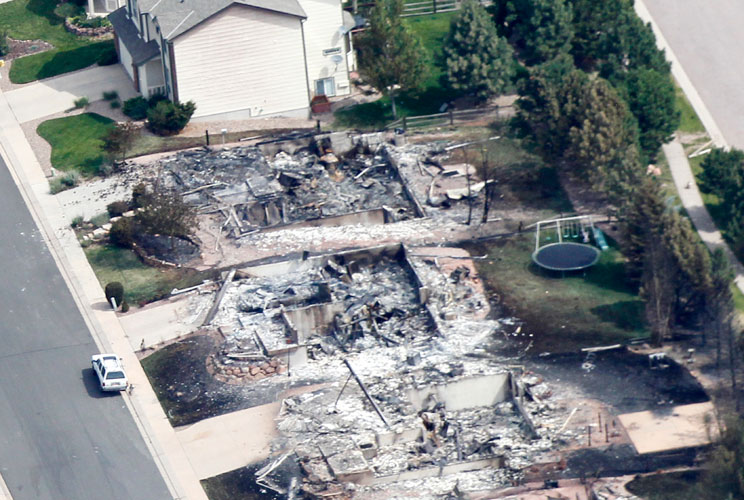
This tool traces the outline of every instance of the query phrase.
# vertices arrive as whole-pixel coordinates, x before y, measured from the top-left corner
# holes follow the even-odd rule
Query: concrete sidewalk
[[[24,117],[35,116],[43,109],[53,112],[45,105],[50,89],[62,89],[51,100],[57,107],[67,102],[71,90],[84,88],[89,90],[97,84],[108,91],[112,87],[100,79],[79,85],[69,80],[73,75],[59,77],[60,83],[51,81],[26,87],[22,98],[16,97],[14,109],[4,94],[0,91],[0,153],[10,167],[11,174],[23,197],[64,277],[93,336],[102,352],[113,351],[122,356],[134,389],[131,395],[122,395],[150,451],[174,498],[183,499],[208,500],[192,465],[160,405],[136,357],[114,312],[107,308],[103,291],[56,198],[50,194],[46,178],[17,120],[17,113]],[[21,102],[35,103],[33,112],[23,111]],[[77,72],[102,76],[98,68],[92,68],[91,73]],[[117,71],[108,71],[104,74],[117,75]]]
[[[711,251],[720,248],[724,250],[735,273],[735,283],[744,294],[744,267],[727,245],[704,204],[686,154],[680,141],[676,138],[662,147],[668,162],[681,201],[702,240]],[[657,24],[653,20],[643,0],[636,0],[635,9],[640,18],[651,25],[657,40],[657,46],[665,51],[667,58],[672,63],[672,74],[682,89],[712,140],[717,147],[728,149],[729,146],[714,119],[668,44]]]

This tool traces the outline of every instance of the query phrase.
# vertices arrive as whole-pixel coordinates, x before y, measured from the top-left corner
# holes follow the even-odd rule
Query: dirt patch
[[[581,396],[599,400],[611,406],[619,413],[625,413],[648,410],[657,410],[662,411],[673,406],[703,402],[709,400],[704,390],[697,380],[683,367],[670,359],[668,368],[651,370],[647,356],[628,352],[623,349],[593,353],[571,353],[531,358],[526,364],[529,368],[543,374],[548,385],[555,387],[554,393],[562,397]]]

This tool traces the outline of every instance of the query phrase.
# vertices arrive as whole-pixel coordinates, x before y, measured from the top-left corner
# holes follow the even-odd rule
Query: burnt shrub
[[[116,201],[107,205],[107,211],[110,217],[118,217],[129,210],[129,204],[124,201]]]
[[[109,240],[111,244],[124,248],[130,248],[134,242],[134,238],[136,233],[136,223],[132,218],[124,217],[112,223],[109,233]]]
[[[189,121],[196,108],[195,104],[191,100],[185,103],[181,103],[168,101],[161,101],[147,111],[147,126],[153,133],[164,136],[176,134],[182,130]]]
[[[147,195],[147,186],[143,183],[139,183],[133,187],[132,192],[132,206],[134,209],[143,207],[144,202]]]

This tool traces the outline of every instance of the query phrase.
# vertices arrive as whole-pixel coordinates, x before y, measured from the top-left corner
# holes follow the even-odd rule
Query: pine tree
[[[668,73],[660,73],[656,70],[640,68],[629,71],[623,81],[619,85],[631,112],[638,121],[640,146],[648,158],[653,161],[662,145],[670,140],[680,121],[680,114],[676,107],[674,87]]]
[[[397,118],[395,99],[396,86],[402,89],[418,88],[425,77],[427,70],[425,50],[421,41],[402,23],[403,0],[378,0],[370,13],[369,20],[370,25],[357,42],[359,58],[359,70],[364,79],[377,89],[390,97],[394,119]]]
[[[566,153],[577,173],[582,174],[596,187],[623,199],[623,195],[636,180],[640,170],[637,157],[634,123],[625,103],[607,81],[599,79],[590,80],[585,86],[575,109],[577,123],[569,131],[569,142]]]
[[[443,47],[446,64],[448,81],[452,88],[474,96],[480,100],[485,100],[495,94],[502,92],[509,82],[513,72],[512,51],[506,40],[499,36],[493,23],[485,9],[476,0],[464,0],[459,14],[453,20]]]
[[[567,53],[570,49],[573,36],[572,20],[573,16],[571,7],[562,0],[513,0],[507,4],[508,14],[505,20],[511,27],[522,50],[522,55],[527,64],[539,64],[552,59],[563,53]]]

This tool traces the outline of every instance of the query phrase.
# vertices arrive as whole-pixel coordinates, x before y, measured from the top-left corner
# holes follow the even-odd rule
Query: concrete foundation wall
[[[369,485],[377,485],[388,484],[400,481],[423,479],[431,477],[437,477],[464,472],[480,470],[488,468],[502,468],[505,464],[505,460],[503,456],[495,457],[472,461],[449,464],[442,467],[429,467],[407,471],[396,475],[375,477],[370,479],[361,479],[358,484]]]
[[[412,404],[419,410],[424,409],[427,405],[427,399],[433,395],[438,401],[443,402],[448,410],[453,411],[483,406],[491,406],[504,401],[510,397],[509,373],[501,373],[467,378],[443,385],[433,386],[420,389],[410,389],[409,398]]]
[[[327,304],[319,304],[297,309],[287,310],[283,312],[284,316],[292,325],[297,334],[296,342],[302,344],[312,335],[323,335],[327,334],[329,327],[332,323],[335,315],[344,311],[344,303],[339,302]]]
[[[361,264],[377,262],[381,257],[401,258],[403,246],[397,243],[392,245],[384,245],[362,249],[336,253],[332,255],[315,256],[304,260],[296,259],[249,267],[241,269],[246,275],[254,277],[272,277],[294,272],[301,272],[325,266],[330,258],[340,258],[346,262],[357,262]]]
[[[377,225],[386,223],[385,210],[381,208],[335,216],[331,216],[297,222],[286,224],[282,224],[262,229],[262,232],[267,232],[300,228],[313,227],[336,227],[359,224],[364,225]]]

